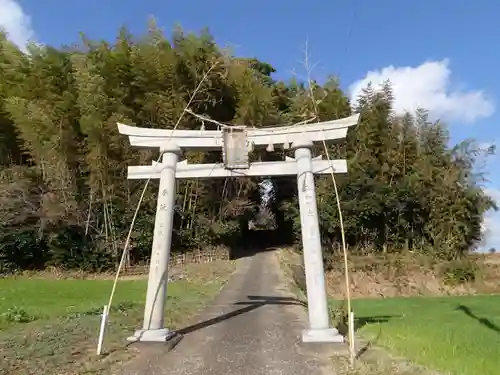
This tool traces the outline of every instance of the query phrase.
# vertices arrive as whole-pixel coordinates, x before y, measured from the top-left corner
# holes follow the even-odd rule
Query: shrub
[[[459,260],[454,260],[447,263],[443,266],[442,271],[443,278],[445,283],[452,285],[462,284],[476,281],[478,267],[476,263],[470,260],[462,259],[457,259]]]
[[[36,320],[36,317],[32,316],[25,311],[24,309],[15,306],[11,308],[10,308],[0,316],[4,319],[4,320],[8,322],[23,323],[27,323]]]
[[[336,307],[331,310],[331,316],[332,322],[334,327],[336,327],[341,335],[346,336],[348,333],[348,328],[349,316],[347,306],[347,300],[341,300]]]

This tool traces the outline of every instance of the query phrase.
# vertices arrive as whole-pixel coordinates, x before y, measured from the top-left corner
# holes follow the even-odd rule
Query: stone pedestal
[[[153,342],[164,343],[170,340],[176,336],[176,333],[171,331],[165,328],[163,329],[152,329],[146,330],[142,329],[135,331],[134,335],[127,338],[127,341],[132,342]]]

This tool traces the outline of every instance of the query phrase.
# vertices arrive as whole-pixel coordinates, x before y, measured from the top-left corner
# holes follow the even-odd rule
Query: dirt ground
[[[65,313],[58,312],[27,322],[9,315],[4,329],[0,331],[0,375],[29,375],[55,374],[59,375],[94,374],[112,373],[112,369],[137,355],[137,351],[133,346],[129,346],[124,339],[142,325],[146,280],[127,281],[130,288],[132,283],[140,284],[126,295],[127,301],[114,304],[106,330],[103,356],[96,357],[96,343],[101,317],[101,309],[95,309],[93,298],[108,298],[111,281],[81,280],[88,288],[92,288],[92,297],[85,301],[85,291],[75,291],[75,297],[80,307],[79,312]],[[176,271],[174,279],[170,285],[165,315],[166,325],[170,328],[178,328],[188,323],[189,319],[213,299],[235,269],[233,261],[215,261],[211,263],[187,265]],[[43,287],[44,282],[69,284],[64,279],[68,278],[67,274],[60,280],[53,280],[54,274],[45,273],[49,280],[38,274],[33,274],[26,284],[17,279],[14,285],[31,285]],[[67,305],[72,302],[71,295],[66,289],[63,304]],[[21,311],[28,310],[29,306],[23,306],[21,301],[13,301]],[[46,306],[42,306],[44,300],[42,296],[39,301],[44,310],[51,311]],[[99,289],[103,282],[107,282],[105,290]],[[2,291],[0,286],[0,301],[2,298]],[[27,274],[16,277],[26,278]],[[6,281],[4,285],[13,285]],[[96,278],[100,279],[104,276],[100,275]],[[33,305],[33,300],[29,301]]]

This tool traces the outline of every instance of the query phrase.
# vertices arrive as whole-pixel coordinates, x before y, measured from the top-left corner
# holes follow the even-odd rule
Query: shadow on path
[[[380,328],[375,338],[372,339],[365,343],[357,352],[355,356],[356,359],[358,359],[362,356],[371,348],[378,343],[379,340],[381,335],[381,330]]]
[[[246,313],[266,305],[295,305],[306,306],[305,302],[292,297],[268,296],[261,296],[249,295],[247,297],[248,301],[242,301],[234,303],[233,306],[246,306],[217,317],[200,322],[180,329],[176,331],[179,334],[183,335],[208,327]]]
[[[366,325],[371,324],[375,324],[386,323],[393,319],[401,318],[401,315],[382,315],[378,316],[372,316],[355,318],[355,330],[357,331]]]
[[[464,314],[473,319],[487,328],[494,331],[498,333],[500,333],[500,327],[495,324],[486,318],[482,318],[477,316],[473,313],[469,307],[462,305],[458,305],[456,310],[462,311]]]
[[[401,318],[401,315],[380,315],[378,316],[372,316],[355,318],[355,331],[357,331],[366,325],[375,324],[386,323],[393,319]],[[378,342],[382,331],[382,327],[379,327],[376,337],[368,341],[357,351],[356,355],[356,359],[358,359],[369,349]],[[339,327],[339,332],[343,333],[342,328],[345,332],[344,335],[347,335],[347,326],[343,327]]]
[[[356,317],[354,323],[354,331],[356,332],[366,325],[373,324],[377,324],[384,323],[388,322],[393,319],[401,318],[401,315],[380,315],[378,316]],[[349,335],[348,334],[348,328],[347,321],[343,321],[338,323],[336,327],[341,335],[345,336]]]

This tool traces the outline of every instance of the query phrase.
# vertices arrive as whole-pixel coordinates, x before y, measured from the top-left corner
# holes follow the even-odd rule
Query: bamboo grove
[[[259,127],[300,122],[313,116],[322,121],[348,116],[353,110],[361,112],[360,125],[349,132],[346,144],[329,144],[331,157],[347,157],[350,173],[337,177],[350,250],[379,252],[420,251],[450,258],[456,257],[476,247],[481,239],[482,214],[495,205],[480,187],[483,180],[479,162],[493,150],[482,150],[471,140],[450,147],[446,126],[442,122],[430,122],[424,109],[401,116],[393,114],[390,82],[379,88],[367,87],[357,103],[350,103],[334,77],[323,84],[312,82],[312,90],[299,81],[280,82],[272,79],[273,67],[256,59],[236,57],[216,44],[208,32],[188,34],[177,28],[168,39],[152,23],[147,35],[136,37],[121,29],[113,43],[82,39],[79,45],[60,48],[30,45],[24,52],[9,42],[3,34],[0,38],[0,256],[8,270],[53,266],[97,270],[113,267],[120,255],[144,181],[126,181],[127,166],[148,164],[159,156],[152,151],[132,149],[117,131],[116,121],[147,127],[171,128],[181,115],[190,97],[206,72],[212,69],[189,107],[192,111],[222,122]],[[238,247],[257,234],[249,232],[248,222],[265,211],[273,215],[282,241],[298,241],[300,230],[295,178],[274,179],[269,199],[263,203],[259,179],[178,181],[173,251],[187,251],[218,245]],[[146,261],[151,247],[156,202],[157,182],[152,181],[147,191],[132,235],[131,261]],[[331,179],[318,178],[317,187],[322,236],[326,251],[340,240],[339,221]],[[184,113],[177,129],[216,129],[214,125]],[[185,152],[189,162],[215,162],[220,160],[220,153]],[[256,151],[251,160],[279,160],[286,153],[277,146],[274,152]]]

